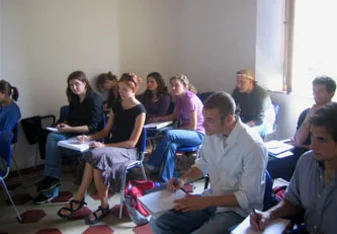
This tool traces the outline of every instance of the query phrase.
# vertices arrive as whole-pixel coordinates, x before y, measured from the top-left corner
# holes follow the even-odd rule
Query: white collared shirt
[[[263,200],[265,188],[265,173],[268,156],[267,151],[260,136],[249,127],[242,123],[239,118],[229,137],[215,135],[205,136],[201,153],[201,157],[196,161],[195,166],[201,170],[205,174],[209,173],[211,188],[203,192],[203,196],[234,194],[240,206],[241,207],[218,207],[216,212],[233,211],[244,217],[251,213],[253,208],[262,210],[263,206]]]

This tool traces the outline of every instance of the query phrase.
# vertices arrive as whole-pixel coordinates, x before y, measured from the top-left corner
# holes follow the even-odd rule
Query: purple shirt
[[[195,131],[203,133],[205,133],[203,125],[203,115],[202,113],[203,105],[201,101],[198,97],[197,95],[190,91],[185,91],[185,93],[181,96],[176,98],[175,109],[177,114],[177,118],[180,122],[181,120],[181,125],[184,126],[188,125],[190,122],[190,113],[192,112],[196,112],[197,114],[197,120],[196,127]]]

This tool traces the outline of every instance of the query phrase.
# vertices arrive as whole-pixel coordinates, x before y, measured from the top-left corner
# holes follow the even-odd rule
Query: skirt
[[[119,191],[121,178],[121,174],[125,169],[128,164],[137,159],[137,149],[130,149],[114,147],[104,147],[100,148],[94,149],[85,153],[83,157],[86,163],[89,163],[93,168],[97,169],[102,172],[102,178],[104,184],[109,186],[111,191]]]

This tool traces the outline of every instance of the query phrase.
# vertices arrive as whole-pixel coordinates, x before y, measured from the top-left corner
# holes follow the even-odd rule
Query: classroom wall
[[[56,1],[34,0],[27,1],[15,0],[1,0],[1,19],[2,25],[1,36],[1,44],[2,52],[1,57],[2,77],[6,79],[19,88],[20,94],[18,103],[21,109],[23,118],[38,115],[54,114],[58,117],[59,107],[67,103],[65,93],[67,76],[74,70],[82,69],[90,78],[102,72],[113,71],[119,71],[118,50],[117,43],[118,37],[116,0],[99,0],[95,1],[87,0],[60,0]],[[20,167],[28,167],[39,163],[35,145],[28,145],[21,128],[19,140],[15,153]]]
[[[0,37],[1,61],[1,76],[20,88],[19,104],[24,118],[34,115],[58,114],[59,107],[66,103],[65,89],[67,75],[77,69],[83,69],[93,82],[93,77],[102,72],[111,71],[119,75],[124,72],[136,72],[144,78],[142,89],[144,89],[146,76],[149,72],[160,71],[168,82],[169,77],[179,72],[185,73],[200,91],[221,90],[231,92],[235,85],[235,72],[242,68],[254,68],[256,61],[256,32],[257,0],[183,0],[96,0],[60,0],[56,1],[36,0],[25,1],[17,0],[0,0],[0,25],[2,25]],[[21,167],[29,167],[41,162],[35,152],[37,146],[29,146],[21,130],[18,146],[15,153]],[[292,101],[282,95],[271,95],[285,106]],[[288,112],[283,112],[284,127],[294,117]],[[287,136],[290,131],[283,129],[279,137]]]

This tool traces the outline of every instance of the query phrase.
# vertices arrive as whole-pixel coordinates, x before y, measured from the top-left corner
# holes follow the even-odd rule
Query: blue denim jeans
[[[152,218],[150,220],[150,226],[154,234],[186,234],[190,233],[197,234],[217,234],[230,233],[229,228],[235,225],[240,223],[244,218],[240,216],[234,212],[229,212],[215,213],[215,207],[211,207],[206,209],[198,211],[192,211],[184,213],[176,213],[172,211],[167,212],[160,216],[156,219]]]
[[[202,144],[203,139],[205,134],[190,130],[169,130],[165,132],[165,133],[159,144],[154,151],[153,151],[146,164],[150,169],[154,169],[161,170],[159,176],[159,180],[166,182],[173,177],[175,164],[175,154],[178,147],[183,146],[194,146]]]
[[[63,156],[68,156],[63,152],[70,152],[65,150],[58,146],[57,145],[58,141],[65,140],[70,138],[74,136],[74,134],[70,133],[53,133],[53,132],[48,134],[47,138],[46,147],[46,152],[45,163],[44,172],[45,176],[49,176],[58,179],[60,179],[62,172],[61,164]],[[75,151],[70,151],[74,154],[79,154]]]

